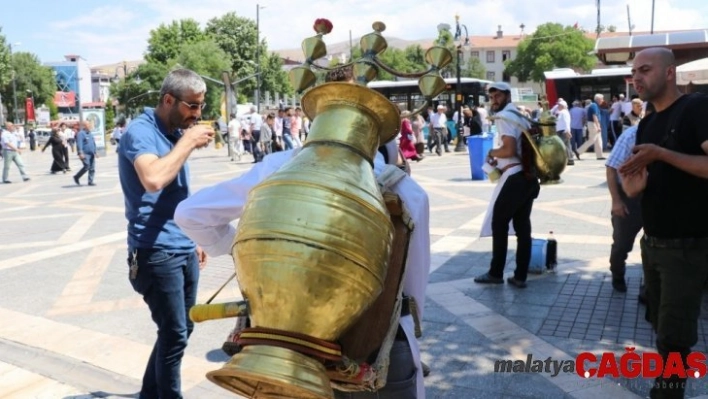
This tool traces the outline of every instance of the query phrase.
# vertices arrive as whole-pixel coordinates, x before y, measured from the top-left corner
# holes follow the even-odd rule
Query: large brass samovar
[[[380,144],[393,139],[400,129],[399,109],[382,95],[365,87],[365,83],[376,77],[378,71],[376,55],[386,49],[386,42],[380,33],[386,27],[381,23],[374,23],[374,31],[360,39],[364,57],[352,63],[358,85],[341,82],[326,83],[308,90],[301,100],[303,111],[313,121],[310,132],[302,150],[276,172],[251,190],[238,225],[233,251],[239,283],[249,307],[252,327],[242,331],[239,342],[244,347],[223,368],[206,374],[209,380],[235,393],[251,398],[297,398],[328,399],[334,397],[323,363],[341,355],[335,341],[380,294],[391,250],[393,228],[372,168],[374,157]],[[311,63],[327,54],[321,35],[328,33],[327,25],[315,24],[318,36],[304,40],[303,47],[307,60],[306,65],[294,69],[290,75],[293,86],[299,91],[307,90],[316,80]],[[450,51],[435,46],[426,54],[433,67],[420,74],[419,87],[429,95],[437,95],[445,86],[439,72],[451,59]]]
[[[526,120],[525,125],[535,127],[530,129],[517,121],[506,119],[517,125],[523,132],[531,146],[534,152],[534,162],[539,179],[541,184],[558,184],[563,182],[560,176],[567,164],[568,158],[565,145],[561,138],[558,136],[555,128],[556,124],[556,118],[548,111],[547,102],[543,106],[544,110],[539,118],[538,123],[519,113],[515,113],[517,116]],[[507,119],[497,114],[490,117],[491,120],[502,118]]]
[[[557,184],[562,182],[560,176],[567,164],[568,158],[566,147],[563,141],[557,134],[555,127],[556,118],[546,109],[542,113],[539,119],[540,134],[535,136],[531,143],[534,148],[535,154],[535,164],[537,169],[541,184]]]

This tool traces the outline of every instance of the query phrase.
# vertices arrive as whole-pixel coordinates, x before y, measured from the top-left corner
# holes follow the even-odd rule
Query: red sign
[[[36,121],[35,115],[35,111],[34,107],[33,100],[31,97],[27,97],[25,101],[25,109],[26,121]]]
[[[75,93],[73,91],[67,92],[63,92],[59,91],[55,93],[54,102],[57,107],[65,108],[74,107],[76,103]]]

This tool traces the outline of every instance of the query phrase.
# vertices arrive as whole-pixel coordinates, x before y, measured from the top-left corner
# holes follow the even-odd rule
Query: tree
[[[481,62],[478,57],[474,57],[470,56],[466,64],[461,71],[461,76],[480,79],[486,79],[486,70],[484,66]]]
[[[13,100],[13,92],[16,97],[18,108],[24,109],[25,99],[30,91],[36,105],[48,103],[53,97],[56,91],[56,85],[51,68],[43,66],[37,56],[31,53],[25,52],[12,53],[11,62],[11,67],[15,74],[15,86],[13,91],[13,83],[11,77],[0,89],[2,96],[7,105],[9,115],[14,115],[15,98]]]
[[[266,41],[261,38],[259,50],[257,44],[257,31],[255,21],[238,16],[233,11],[218,18],[213,18],[208,22],[204,32],[227,54],[230,64],[230,70],[235,80],[241,79],[256,74],[258,55],[260,55],[261,75],[261,93],[269,92],[274,93],[288,94],[293,93],[286,74],[282,69],[282,62],[277,55],[269,54]],[[238,85],[239,95],[246,93],[253,93],[257,85],[257,79],[247,79]]]
[[[113,105],[113,101],[109,98],[106,100],[105,107],[105,120],[106,132],[114,127],[115,121],[115,114]]]
[[[52,98],[46,104],[49,109],[50,115],[50,120],[54,120],[58,119],[59,115],[59,113],[58,108],[54,102],[54,99]]]
[[[174,21],[168,25],[162,24],[157,28],[150,31],[150,36],[148,40],[148,46],[145,58],[148,61],[152,61],[161,64],[166,64],[168,60],[172,59],[176,57],[182,45],[199,42],[204,40],[206,35],[201,29],[198,22],[192,19],[182,19],[184,20]]]
[[[162,82],[169,71],[169,67],[165,64],[158,63],[153,61],[149,61],[138,66],[137,70],[131,72],[123,79],[116,83],[111,84],[110,91],[113,97],[117,99],[123,110],[122,117],[125,118],[132,115],[131,110],[139,110],[145,106],[154,107],[157,105],[158,91],[161,89]],[[149,94],[152,90],[154,93]]]
[[[514,60],[506,62],[506,73],[517,78],[521,81],[533,80],[539,82],[544,81],[544,72],[560,67],[572,68],[587,71],[596,64],[596,58],[587,54],[594,48],[594,42],[584,36],[583,32],[570,26],[563,27],[560,23],[547,23],[539,26],[535,32],[521,41],[517,49],[517,56]]]
[[[1,34],[2,30],[0,26],[0,87],[4,87],[7,83],[11,81],[11,71],[12,69],[10,59],[10,53],[8,45],[7,45],[5,36]]]
[[[186,44],[181,47],[177,56],[168,63],[175,67],[182,67],[187,68],[201,75],[221,81],[221,73],[228,70],[230,66],[228,61],[228,57],[220,47],[211,39],[206,39],[200,42]],[[206,106],[202,113],[205,118],[217,118],[220,114],[223,86],[215,83],[205,78],[208,87],[205,100]]]
[[[610,32],[615,32],[617,31],[617,27],[614,25],[610,25],[607,27],[607,31]]]
[[[418,66],[422,69],[426,67],[427,63],[425,59],[425,55],[426,51],[419,45],[410,45],[412,46],[407,46],[404,50],[405,55],[407,60],[413,65]]]
[[[452,62],[442,69],[441,73],[443,77],[456,77],[457,59],[457,47],[455,43],[453,34],[450,31],[450,25],[440,25],[438,32],[438,37],[435,44],[446,48],[451,52],[452,56]]]

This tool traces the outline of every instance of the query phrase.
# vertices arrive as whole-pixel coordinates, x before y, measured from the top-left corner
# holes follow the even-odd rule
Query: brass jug
[[[535,165],[536,165],[541,184],[558,184],[563,182],[560,176],[567,164],[568,158],[565,144],[561,138],[557,135],[555,127],[556,118],[547,110],[544,110],[539,119],[539,126],[542,133],[530,140],[535,152]]]
[[[238,227],[233,251],[240,286],[250,305],[252,326],[302,334],[324,341],[335,341],[374,300],[381,292],[390,254],[393,228],[372,169],[373,160],[380,142],[386,142],[397,134],[399,117],[397,108],[383,96],[367,88],[347,83],[327,83],[310,90],[302,99],[303,110],[314,121],[304,149],[275,173],[251,190]],[[332,398],[333,394],[321,362],[290,349],[265,345],[247,346],[221,369],[207,374],[209,380],[240,395],[256,397]]]

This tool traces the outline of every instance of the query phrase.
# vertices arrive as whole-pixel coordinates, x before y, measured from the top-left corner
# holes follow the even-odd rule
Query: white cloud
[[[518,34],[523,23],[528,34],[539,25],[550,21],[570,25],[577,23],[592,32],[597,22],[597,13],[594,1],[587,0],[580,4],[558,0],[548,1],[542,6],[537,1],[519,0],[454,0],[443,3],[421,0],[364,2],[352,0],[294,0],[288,1],[262,0],[203,0],[197,3],[192,0],[125,0],[124,5],[101,6],[79,17],[53,23],[46,37],[61,37],[61,45],[67,47],[64,53],[79,53],[92,64],[101,64],[141,58],[146,48],[149,31],[164,23],[185,18],[192,18],[203,24],[212,18],[234,11],[240,16],[256,20],[256,3],[266,7],[260,11],[260,29],[271,50],[299,48],[303,39],[314,34],[311,27],[316,18],[328,18],[333,22],[334,31],[324,39],[329,44],[348,40],[350,29],[355,39],[371,31],[371,23],[378,20],[385,22],[387,26],[385,36],[412,40],[436,37],[436,25],[443,22],[454,26],[456,13],[460,15],[460,22],[466,25],[470,35],[494,35],[499,24],[506,34]],[[707,24],[708,3],[686,0],[656,0],[655,19],[655,30],[705,28]],[[601,23],[606,26],[614,25],[621,31],[627,31],[626,2],[603,2]],[[649,0],[629,0],[632,19],[636,31],[648,31],[651,24],[651,8]]]

